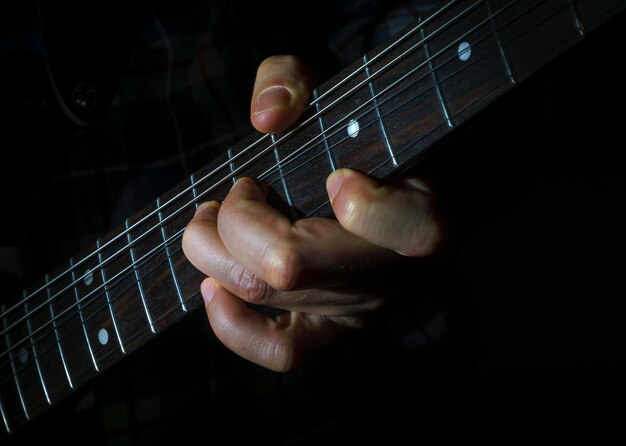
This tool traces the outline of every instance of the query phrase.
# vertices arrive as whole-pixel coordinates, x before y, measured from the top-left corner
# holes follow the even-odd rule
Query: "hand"
[[[366,279],[379,270],[402,260],[403,256],[423,256],[433,253],[441,246],[445,233],[443,221],[438,212],[434,196],[424,182],[416,178],[405,178],[392,185],[383,186],[364,175],[348,169],[339,169],[328,177],[326,187],[337,220],[308,218],[292,222],[268,204],[264,194],[250,178],[241,178],[233,187],[221,205],[216,202],[202,203],[182,237],[184,252],[193,265],[210,277],[203,281],[201,289],[210,323],[217,337],[229,348],[243,357],[270,369],[284,371],[298,366],[308,355],[348,329],[363,327],[368,316],[387,302],[389,281],[376,286]],[[293,124],[307,105],[313,83],[312,75],[302,62],[292,56],[276,56],[263,61],[258,70],[251,105],[251,123],[261,132],[279,132]],[[260,304],[286,310],[275,317],[270,317],[250,307],[247,303]],[[385,281],[397,280],[386,276]]]

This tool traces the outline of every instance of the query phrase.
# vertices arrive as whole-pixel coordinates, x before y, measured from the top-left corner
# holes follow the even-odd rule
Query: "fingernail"
[[[263,92],[256,101],[254,114],[257,115],[273,109],[285,107],[289,106],[291,102],[292,96],[289,90],[283,87],[277,86],[279,87],[271,87]]]
[[[332,203],[334,199],[341,187],[343,183],[344,179],[345,171],[343,169],[333,172],[327,179],[326,184],[327,192],[329,196],[330,202]]]
[[[217,201],[207,201],[209,202],[204,202],[198,205],[194,214],[194,216],[199,215],[197,214],[208,207],[213,207],[219,209],[220,205]]]
[[[204,300],[205,306],[208,306],[212,300],[215,292],[215,288],[216,284],[212,278],[207,278],[202,282],[201,287],[201,294]]]

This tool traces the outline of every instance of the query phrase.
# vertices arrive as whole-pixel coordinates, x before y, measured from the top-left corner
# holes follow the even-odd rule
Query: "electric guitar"
[[[99,238],[90,249],[76,255],[2,306],[0,316],[0,429],[7,438],[25,428],[45,412],[203,305],[198,290],[202,275],[187,262],[181,248],[181,236],[197,205],[206,200],[222,200],[237,177],[255,177],[281,201],[292,218],[333,215],[323,186],[326,176],[339,167],[358,168],[383,182],[407,170],[433,151],[437,144],[550,62],[584,39],[624,9],[625,3],[619,0],[451,0],[364,56],[314,91],[310,106],[298,124],[282,134],[253,134],[127,220],[123,226]]]

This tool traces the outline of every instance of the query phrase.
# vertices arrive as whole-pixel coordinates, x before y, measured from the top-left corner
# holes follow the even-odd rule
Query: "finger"
[[[383,302],[382,296],[372,290],[355,290],[343,287],[300,290],[296,292],[287,292],[274,289],[259,277],[236,260],[226,248],[222,242],[217,231],[217,223],[220,206],[217,202],[208,202],[201,205],[188,225],[183,236],[183,249],[190,262],[203,273],[213,278],[233,294],[251,303],[259,303],[291,311],[298,311],[329,316],[351,316],[365,314],[379,307]]]
[[[274,133],[283,131],[292,125],[300,116],[308,103],[314,83],[314,76],[301,60],[293,56],[272,56],[262,62],[258,68],[251,103],[251,122],[256,129],[264,133]]]
[[[273,288],[283,290],[306,287],[312,285],[319,287],[345,283],[369,268],[388,261],[394,253],[366,241],[344,229],[334,220],[315,218],[302,219],[293,223],[267,203],[263,194],[252,180],[243,178],[236,183],[222,204],[218,221],[218,231],[221,239],[228,250],[242,265],[260,277]]]
[[[247,269],[232,256],[221,241],[217,229],[217,222],[220,205],[216,202],[202,203],[185,229],[182,242],[183,250],[188,260],[199,270],[206,275],[214,278],[229,290],[238,296],[251,302],[258,302],[266,299],[272,291],[269,286],[256,275]]]
[[[370,178],[353,170],[339,169],[330,175],[327,180],[327,189],[335,215],[342,226],[351,232],[375,244],[408,256],[421,256],[433,253],[440,247],[445,237],[445,224],[437,208],[435,197],[426,184],[416,178],[406,179],[394,186],[382,186]]]
[[[244,358],[267,368],[278,371],[286,371],[297,367],[306,356],[328,342],[340,332],[341,326],[325,317],[292,312],[285,313],[273,319],[247,307],[244,301],[236,297],[212,279],[208,278],[202,283],[201,290],[205,303],[206,312],[213,331],[224,345]]]

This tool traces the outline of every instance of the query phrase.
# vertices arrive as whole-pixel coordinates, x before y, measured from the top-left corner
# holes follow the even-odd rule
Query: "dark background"
[[[626,262],[626,181],[623,173],[624,77],[622,66],[624,14],[619,16],[462,129],[416,169],[434,179],[451,219],[452,237],[444,253],[420,263],[413,289],[405,291],[415,304],[391,307],[374,327],[327,350],[300,369],[286,374],[273,374],[236,357],[212,338],[202,314],[194,317],[159,338],[33,426],[18,442],[51,440],[74,444],[150,444],[181,443],[228,444],[252,441],[263,444],[313,444],[374,441],[390,443],[455,444],[462,441],[484,444],[561,443],[578,439],[596,443],[623,441],[624,398]],[[447,310],[440,319],[429,317],[443,302]]]

